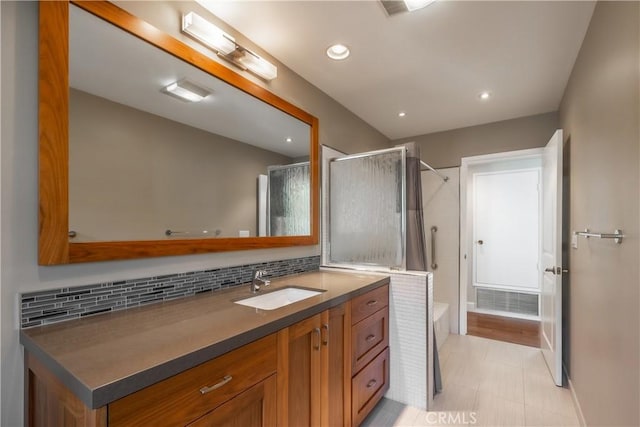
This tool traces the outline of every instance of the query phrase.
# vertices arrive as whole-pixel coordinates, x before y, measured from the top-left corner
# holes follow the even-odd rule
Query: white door
[[[474,173],[473,178],[474,194],[473,198],[474,284],[479,286],[535,290],[539,290],[539,223],[540,219],[539,206],[539,186],[540,180],[539,169],[525,169]]]
[[[562,161],[563,141],[562,130],[557,130],[545,148],[543,158],[543,224],[542,255],[543,277],[541,295],[540,311],[542,335],[541,348],[546,362],[557,386],[562,386],[562,262],[561,243],[562,221]]]

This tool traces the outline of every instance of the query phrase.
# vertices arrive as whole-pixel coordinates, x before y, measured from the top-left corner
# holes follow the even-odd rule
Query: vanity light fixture
[[[251,51],[238,45],[235,53],[241,52],[241,55],[234,56],[235,60],[239,62],[244,68],[266,80],[274,80],[277,76],[277,67]]]
[[[188,34],[208,46],[212,48],[222,55],[228,55],[235,51],[236,47],[235,39],[216,26],[194,12],[190,12],[182,16],[182,31]]]
[[[266,80],[274,80],[277,76],[277,67],[263,58],[246,48],[236,43],[235,39],[207,20],[194,12],[190,12],[182,16],[182,31],[208,47],[212,48],[219,56],[235,65],[243,70],[247,70],[260,77]]]
[[[286,143],[290,143],[294,141],[293,140],[291,137],[287,137],[285,140]]]
[[[483,91],[485,92],[481,92],[478,96],[480,100],[485,101],[489,100],[491,97],[491,93],[487,91]]]
[[[401,118],[406,116],[406,112],[402,111],[398,113],[398,116],[401,117]]]
[[[326,53],[329,58],[336,60],[344,60],[350,55],[350,51],[348,47],[342,44],[334,44],[327,49]]]
[[[192,102],[199,102],[211,94],[211,91],[201,87],[194,83],[186,79],[182,79],[168,85],[161,90],[162,92],[179,99],[183,101]]]

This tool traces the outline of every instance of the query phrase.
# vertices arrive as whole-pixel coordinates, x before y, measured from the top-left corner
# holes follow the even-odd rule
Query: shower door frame
[[[371,271],[380,271],[384,272],[397,271],[406,271],[406,208],[407,204],[406,185],[406,161],[407,151],[405,147],[392,147],[394,148],[383,149],[353,154],[349,154],[331,159],[327,159],[326,167],[326,181],[325,181],[325,171],[323,168],[323,182],[327,183],[327,194],[322,196],[323,200],[323,224],[327,229],[322,231],[322,252],[321,265],[327,267]],[[402,183],[401,196],[402,198],[401,203],[402,207],[401,214],[401,266],[392,267],[376,264],[342,263],[331,262],[331,241],[330,237],[331,233],[330,196],[331,181],[330,176],[330,163],[336,161],[343,161],[357,158],[370,157],[376,155],[393,152],[401,152]]]

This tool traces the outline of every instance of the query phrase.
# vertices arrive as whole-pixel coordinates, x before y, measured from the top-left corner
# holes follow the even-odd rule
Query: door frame
[[[459,283],[459,335],[467,335],[467,287],[472,277],[473,261],[473,257],[469,256],[472,243],[472,237],[471,232],[473,228],[472,204],[470,198],[472,195],[470,180],[473,175],[469,173],[469,169],[476,166],[509,160],[522,160],[541,157],[543,153],[543,147],[537,148],[505,152],[477,156],[465,157],[461,158],[460,175],[460,224]]]

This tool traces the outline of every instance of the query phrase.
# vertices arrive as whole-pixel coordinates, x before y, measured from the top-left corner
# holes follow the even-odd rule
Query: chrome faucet
[[[258,270],[253,270],[251,286],[251,293],[256,293],[260,290],[261,286],[269,286],[271,281],[261,278],[268,273],[264,270]]]

